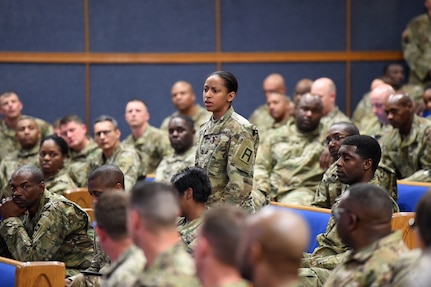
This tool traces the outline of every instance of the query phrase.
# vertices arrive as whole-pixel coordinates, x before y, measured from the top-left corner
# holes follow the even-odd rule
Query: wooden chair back
[[[66,270],[64,262],[50,261],[22,262],[3,257],[0,257],[0,286],[5,287],[51,287],[64,286],[65,274]]]
[[[411,249],[417,248],[418,247],[417,242],[416,235],[414,231],[410,226],[409,223],[410,219],[415,217],[415,212],[398,212],[393,214],[391,224],[392,226],[392,230],[401,230],[402,234],[402,237],[406,245]]]
[[[86,187],[82,187],[80,188],[70,189],[65,191],[63,194],[66,198],[77,204],[82,208],[92,208],[92,199]]]

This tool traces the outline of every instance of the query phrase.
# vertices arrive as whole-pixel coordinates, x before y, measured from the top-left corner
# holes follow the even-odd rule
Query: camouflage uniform
[[[352,120],[355,125],[361,130],[366,123],[367,119],[368,119],[375,116],[372,110],[372,107],[370,99],[370,92],[367,92],[362,98],[358,104],[357,105],[353,113]]]
[[[197,232],[199,227],[203,221],[203,217],[201,214],[201,216],[191,221],[186,221],[188,220],[184,217],[180,218],[180,219],[177,223],[177,227],[181,237],[186,246],[187,253],[188,252],[192,254],[192,253],[196,245]]]
[[[75,189],[77,187],[73,181],[67,173],[65,168],[63,168],[54,176],[50,178],[46,179],[45,180],[45,188],[51,192],[56,194],[63,195],[64,191],[71,189]]]
[[[40,206],[34,217],[30,218],[28,214],[21,217],[12,217],[4,219],[0,224],[0,235],[4,240],[14,259],[21,261],[61,261],[65,263],[66,267],[66,276],[77,274],[81,270],[86,269],[90,264],[93,253],[92,239],[88,232],[90,228],[88,215],[79,206],[63,197],[45,190],[40,200]]]
[[[187,151],[183,154],[174,154],[164,157],[157,168],[156,173],[155,180],[161,182],[170,183],[172,176],[180,171],[185,168],[194,165],[195,161],[196,147],[192,147]]]
[[[69,151],[68,162],[67,166],[69,175],[78,187],[86,187],[87,185],[88,176],[90,171],[90,163],[94,160],[96,156],[101,150],[94,141],[90,137],[88,145],[84,149],[79,152],[77,152],[71,149]]]
[[[402,137],[398,129],[394,129],[386,135],[382,142],[382,163],[394,169],[396,172],[398,179],[408,180],[412,181],[429,182],[431,181],[431,153],[429,147],[431,140],[431,122],[428,120],[414,115],[412,126],[409,135]]]
[[[39,143],[29,150],[20,149],[20,150],[13,153],[7,156],[1,161],[0,166],[0,198],[6,197],[10,195],[10,189],[6,194],[2,194],[2,192],[5,192],[4,188],[9,188],[9,181],[13,173],[17,168],[21,166],[30,164],[31,165],[39,166]]]
[[[190,255],[186,251],[182,242],[179,242],[168,250],[158,256],[151,266],[145,268],[140,274],[135,282],[134,287],[154,286],[175,287],[187,287],[200,286],[198,279],[195,276],[195,267],[194,262]]]
[[[402,235],[400,231],[395,231],[390,234],[371,244],[355,252],[349,251],[345,256],[342,264],[335,268],[323,286],[379,286],[390,285],[391,281],[394,276],[394,265],[398,258],[403,254],[408,252],[408,248],[404,243],[402,239]]]
[[[264,131],[271,127],[273,125],[274,121],[274,120],[269,113],[267,104],[262,104],[264,105],[259,106],[251,115],[249,118],[249,122],[255,125],[257,128],[259,132]]]
[[[335,106],[333,110],[325,116],[321,118],[321,121],[320,121],[323,126],[320,139],[322,141],[324,140],[327,134],[327,130],[335,123],[342,122],[351,122],[351,121],[343,112],[339,110],[338,106]]]
[[[15,130],[8,127],[4,119],[0,119],[0,142],[2,143],[0,151],[0,159],[2,159],[6,156],[16,151],[21,149],[21,146],[16,138],[16,134]],[[34,118],[36,122],[40,131],[42,138],[53,133],[52,126],[43,120],[36,118]],[[28,116],[21,116],[26,117],[33,118]]]
[[[158,166],[164,157],[169,155],[173,153],[173,149],[170,145],[169,139],[167,133],[156,128],[150,125],[148,125],[144,132],[142,136],[135,140],[132,135],[129,135],[122,143],[127,146],[132,147],[140,154],[142,162],[142,174],[154,174]]]
[[[397,261],[395,272],[395,277],[393,278],[391,286],[396,287],[408,287],[412,286],[417,287],[429,287],[431,280],[431,273],[429,272],[431,267],[431,249],[428,245],[428,248],[422,251],[421,249],[417,248],[412,250],[408,253],[401,256]]]
[[[228,202],[233,203],[250,211],[254,211],[253,203],[251,197],[251,193],[253,182],[253,173],[257,148],[259,144],[259,136],[256,127],[235,112],[231,106],[228,111],[220,119],[214,120],[212,116],[201,128],[198,141],[195,161],[196,165],[201,167],[206,170],[210,179],[212,187],[212,194],[208,200],[208,204]]]
[[[368,135],[376,139],[379,143],[381,146],[384,136],[388,133],[393,129],[391,125],[389,124],[383,125],[373,113],[373,114],[363,121],[360,129],[360,133],[363,135]]]
[[[251,286],[250,282],[249,282],[245,280],[240,280],[240,281],[232,283],[225,283],[218,286],[220,287],[249,287]]]
[[[136,278],[142,271],[144,267],[146,259],[142,251],[137,247],[133,245],[121,254],[117,261],[113,262],[112,263],[108,270],[103,273],[101,287],[110,287],[131,286],[135,282]]]
[[[275,200],[281,202],[286,202],[304,205],[309,205],[314,197],[316,189],[322,177],[323,171],[319,165],[319,157],[324,148],[318,140],[320,135],[321,126],[309,133],[304,133],[298,130],[295,123],[291,121],[290,125],[286,125],[277,129],[266,138],[260,146],[256,160],[254,188],[266,196],[267,200]]]
[[[403,33],[402,44],[404,58],[410,69],[410,74],[409,83],[414,84],[425,85],[431,83],[431,79],[428,73],[431,66],[431,36],[430,32],[431,28],[431,20],[429,14],[423,14],[416,17],[408,23],[406,33]]]
[[[115,165],[122,171],[124,175],[125,185],[125,190],[129,192],[136,182],[138,178],[142,173],[140,157],[136,150],[127,146],[119,144],[114,151],[111,157],[105,158],[102,150],[99,151],[94,160],[90,165],[90,169],[93,170],[98,167],[107,164],[111,164]]]
[[[200,130],[200,126],[206,122],[211,116],[211,113],[198,104],[195,105],[196,109],[192,116],[190,116],[191,118],[194,122],[194,127],[197,135]],[[167,132],[168,130],[168,126],[169,122],[172,117],[181,114],[177,111],[172,114],[168,117],[164,119],[160,127],[160,129]]]
[[[318,188],[312,205],[323,208],[328,208],[330,209],[337,199],[337,198],[350,186],[339,181],[336,173],[337,167],[335,163],[333,163],[324,174],[321,182]],[[383,165],[379,165],[375,173],[373,181],[379,185],[387,190],[395,202],[398,196],[397,189],[396,176],[394,171],[390,168]]]

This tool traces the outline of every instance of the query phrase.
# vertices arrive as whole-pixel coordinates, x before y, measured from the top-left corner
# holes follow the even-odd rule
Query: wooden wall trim
[[[278,62],[334,62],[357,61],[400,61],[404,59],[401,51],[331,51],[329,52],[238,52],[204,53],[93,53],[35,52],[0,52],[0,63],[27,63],[92,64],[181,64],[220,63],[255,63]]]

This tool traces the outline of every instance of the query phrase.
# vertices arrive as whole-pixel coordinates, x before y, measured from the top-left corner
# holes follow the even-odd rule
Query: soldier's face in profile
[[[357,147],[352,145],[341,145],[338,153],[339,157],[337,161],[336,160],[337,171],[336,171],[338,179],[343,183],[348,184],[352,184],[356,183],[361,182],[365,172],[365,168],[371,168],[369,161],[372,159],[363,159],[357,152]]]

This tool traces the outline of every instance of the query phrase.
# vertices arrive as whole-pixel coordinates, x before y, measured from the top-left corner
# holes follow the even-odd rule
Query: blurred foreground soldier
[[[34,166],[27,165],[20,168],[13,173],[10,182],[12,197],[3,199],[0,208],[0,214],[3,219],[0,224],[0,235],[5,242],[13,259],[20,261],[63,261],[66,266],[66,277],[75,274],[89,266],[93,253],[92,238],[89,233],[90,225],[88,214],[74,203],[59,195],[54,194],[46,190],[41,170]]]
[[[155,180],[161,182],[169,183],[174,174],[187,167],[194,165],[195,159],[196,148],[193,144],[194,142],[195,132],[193,120],[189,117],[184,115],[176,115],[171,117],[168,127],[169,139],[171,146],[175,152],[171,155],[165,156],[157,167]]]
[[[339,206],[333,209],[333,214],[337,224],[337,232],[343,243],[350,247],[352,250],[347,252],[341,264],[335,268],[323,286],[386,286],[390,284],[394,273],[394,265],[396,261],[403,253],[407,253],[408,249],[404,242],[400,231],[391,231],[392,207],[392,202],[386,191],[379,187],[368,183],[361,183],[352,186],[343,194]]]
[[[146,182],[140,181],[132,188],[128,209],[128,231],[134,242],[138,247],[142,249],[146,257],[147,261],[144,267],[133,286],[137,287],[144,286],[199,286],[198,280],[195,276],[195,269],[193,260],[190,255],[186,252],[184,245],[179,236],[176,226],[177,217],[180,213],[180,209],[178,193],[174,188],[168,185],[156,182]]]
[[[112,261],[111,266],[103,274],[101,287],[108,287],[132,286],[136,277],[142,270],[145,263],[145,258],[141,250],[134,245],[132,240],[127,233],[126,214],[126,209],[128,201],[128,197],[124,192],[117,190],[109,190],[101,194],[95,206],[94,213],[97,224],[95,230],[100,241],[100,245]]]
[[[308,226],[302,217],[293,212],[272,207],[266,207],[247,219],[237,251],[237,264],[244,279],[250,280],[254,287],[269,287],[298,286],[298,270],[303,253],[306,249],[309,241],[309,231]]]
[[[246,213],[238,207],[227,205],[221,205],[209,210],[205,215],[204,221],[200,229],[197,241],[197,245],[194,251],[194,255],[197,271],[197,275],[205,287],[248,287],[250,283],[242,279],[240,272],[237,268],[235,254],[240,247],[239,242],[241,234],[243,230],[246,217]]]

